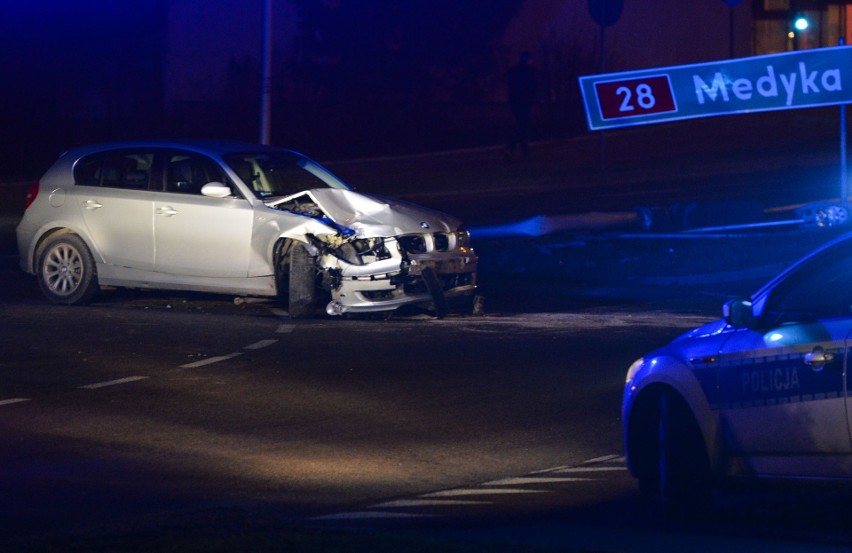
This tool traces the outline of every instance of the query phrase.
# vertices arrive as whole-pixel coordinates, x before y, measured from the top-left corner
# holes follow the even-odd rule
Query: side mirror
[[[730,300],[723,305],[723,317],[728,324],[736,328],[752,328],[756,326],[757,318],[754,313],[753,305],[749,298],[742,298],[740,299]]]
[[[201,187],[201,194],[208,197],[219,198],[223,198],[231,196],[232,194],[230,187],[220,182],[211,182]]]

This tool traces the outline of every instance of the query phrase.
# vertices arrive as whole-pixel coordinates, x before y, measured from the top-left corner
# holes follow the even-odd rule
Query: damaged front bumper
[[[329,315],[390,311],[406,305],[432,305],[438,310],[450,298],[472,294],[476,291],[478,258],[468,245],[456,244],[444,251],[438,251],[430,244],[426,247],[417,247],[426,251],[412,252],[407,250],[408,242],[394,238],[386,238],[381,240],[381,247],[371,247],[367,255],[342,255],[338,250],[320,247],[317,263],[332,297],[325,310]],[[370,262],[363,262],[366,256]]]
[[[302,224],[289,230],[283,237],[307,243],[322,281],[321,287],[330,293],[332,299],[325,310],[331,315],[391,311],[406,305],[432,305],[439,316],[447,311],[447,298],[474,294],[477,284],[477,258],[470,244],[470,236],[459,221],[447,215],[397,200],[360,194],[353,191],[331,188],[310,190],[267,202],[269,207],[302,216]]]

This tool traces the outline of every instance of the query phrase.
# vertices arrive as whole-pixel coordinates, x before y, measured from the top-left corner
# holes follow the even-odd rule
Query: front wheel
[[[40,251],[37,272],[39,285],[42,292],[50,302],[55,304],[76,305],[85,303],[93,297],[98,288],[96,269],[94,259],[85,243],[77,234],[63,233],[47,239]]]
[[[659,454],[658,477],[659,494],[665,514],[681,517],[688,517],[706,511],[712,504],[712,476],[703,438],[693,415],[681,399],[671,394],[663,393],[659,399],[659,417],[658,436]]]
[[[290,318],[304,318],[313,316],[317,314],[317,273],[314,259],[303,245],[295,242],[290,249],[288,269],[289,276],[288,281],[288,310]]]

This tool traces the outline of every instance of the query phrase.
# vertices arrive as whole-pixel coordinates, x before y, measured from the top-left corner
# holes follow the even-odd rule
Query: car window
[[[152,165],[154,156],[152,152],[104,152],[81,159],[74,167],[75,185],[88,186],[95,186],[128,189],[147,190],[150,182]]]
[[[182,153],[170,155],[166,168],[166,191],[190,194],[200,194],[203,186],[209,183],[214,182],[229,184],[223,169],[214,161],[203,156]]]
[[[852,316],[852,240],[847,240],[815,257],[775,288],[767,301],[763,318],[766,323],[774,325],[792,322],[807,322],[820,319]]]
[[[350,189],[347,185],[317,163],[304,156],[288,151],[241,154],[226,156],[225,161],[245,184],[260,198],[287,196],[308,190],[320,188],[333,188]]]

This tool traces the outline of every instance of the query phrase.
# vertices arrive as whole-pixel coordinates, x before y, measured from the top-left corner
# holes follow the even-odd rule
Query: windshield
[[[254,193],[258,198],[281,197],[316,188],[333,188],[350,190],[351,188],[323,167],[309,158],[293,152],[281,151],[239,154],[224,156],[225,162]]]

